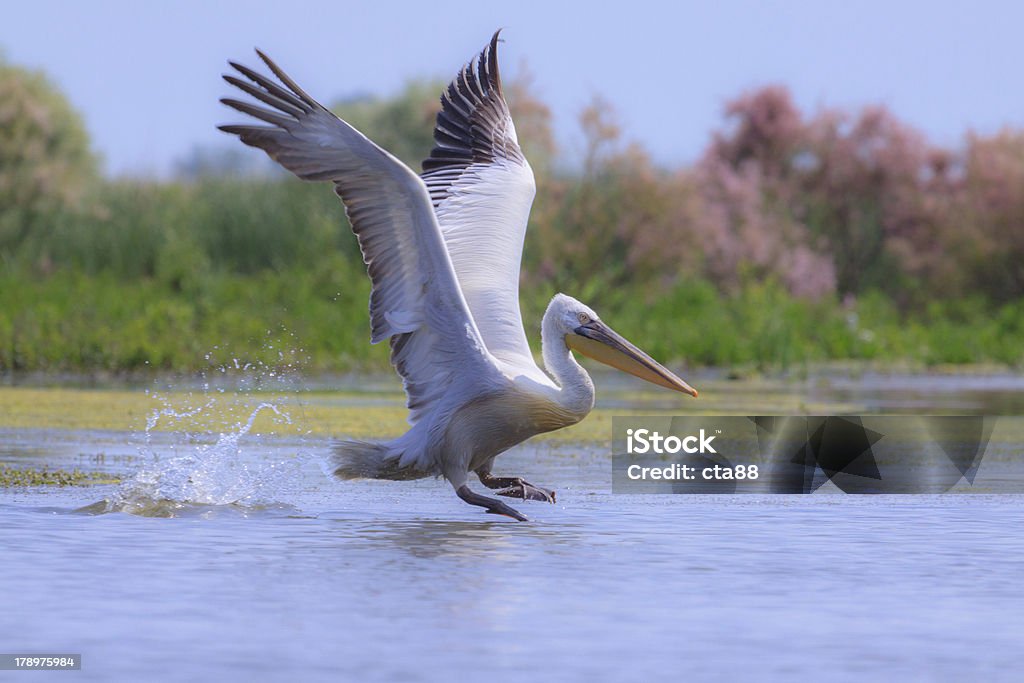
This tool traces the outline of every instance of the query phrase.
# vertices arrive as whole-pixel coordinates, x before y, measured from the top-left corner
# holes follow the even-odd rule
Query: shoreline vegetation
[[[281,374],[266,367],[192,376],[135,377],[136,385],[62,378],[55,384],[45,384],[53,375],[37,376],[38,383],[11,384],[12,376],[0,376],[0,429],[76,429],[145,432],[235,433],[252,418],[251,433],[319,437],[380,438],[398,435],[407,430],[405,397],[394,374],[313,379],[297,374]],[[941,398],[964,393],[974,412],[983,406],[987,414],[1016,414],[1021,401],[1009,397],[1021,387],[1020,375],[1008,375],[993,366],[947,366],[941,379],[934,371],[924,376],[926,384],[915,383],[914,375],[901,374],[910,390],[894,392],[883,371],[848,365],[808,376],[731,378],[720,373],[689,375],[702,394],[697,400],[651,389],[641,382],[607,370],[594,375],[599,390],[597,406],[582,423],[535,438],[542,440],[577,442],[604,442],[610,434],[612,417],[630,415],[759,415],[867,414],[877,410],[871,407],[881,392],[900,405],[913,405],[921,399],[915,392],[929,391],[934,405],[945,405]]]
[[[294,269],[250,275],[208,274],[185,290],[149,277],[126,281],[109,273],[58,272],[39,278],[9,269],[0,273],[0,372],[101,373],[186,373],[207,370],[211,353],[284,368],[299,367],[308,374],[388,371],[388,345],[370,345],[366,303],[370,287],[360,268],[338,257],[316,269]],[[724,367],[742,374],[798,371],[831,361],[861,362],[881,367],[933,368],[945,365],[990,365],[1019,370],[1024,363],[1024,300],[994,306],[982,300],[936,301],[920,311],[904,312],[881,294],[870,294],[844,305],[828,299],[810,301],[793,297],[773,283],[754,285],[732,295],[722,294],[707,282],[682,283],[649,298],[628,288],[605,292],[594,290],[595,306],[604,319],[663,361],[676,367]],[[539,321],[550,293],[523,291],[522,304],[528,339],[538,355]]]
[[[959,148],[938,148],[883,107],[801,113],[784,87],[767,85],[726,103],[722,128],[712,134],[704,154],[691,164],[670,169],[656,165],[645,150],[624,140],[612,108],[598,96],[579,116],[584,145],[578,166],[567,167],[552,137],[550,113],[526,78],[506,83],[506,94],[538,186],[522,264],[521,299],[527,335],[539,355],[539,320],[550,298],[561,290],[593,306],[604,319],[664,363],[681,368],[719,367],[739,375],[805,371],[821,363],[846,362],[931,369],[967,363],[1024,369],[1024,130],[1007,129],[991,136],[968,134]],[[382,372],[389,368],[387,344],[369,345],[368,277],[339,202],[327,186],[283,178],[255,151],[235,148],[199,149],[182,161],[173,179],[104,179],[79,115],[43,75],[0,62],[0,304],[0,375],[35,373],[136,375],[208,371],[211,355],[309,374]],[[335,111],[415,168],[428,153],[441,84],[419,82],[388,99],[367,98],[339,103]]]
[[[365,394],[330,392],[191,392],[175,391],[163,393],[121,390],[0,387],[0,429],[102,430],[144,432],[149,421],[161,413],[149,430],[155,432],[236,433],[252,418],[251,433],[264,435],[316,437],[381,438],[399,434],[408,429],[404,397],[398,392],[380,397],[368,405]],[[612,415],[638,414],[634,411],[595,409],[584,423],[536,437],[544,441],[583,443],[604,442],[611,431]],[[647,410],[646,414],[670,414],[662,410]]]

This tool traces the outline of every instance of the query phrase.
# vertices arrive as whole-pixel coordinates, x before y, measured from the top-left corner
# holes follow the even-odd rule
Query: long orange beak
[[[685,382],[601,321],[596,320],[579,327],[565,336],[565,342],[568,347],[596,360],[657,385],[697,397],[699,392]]]

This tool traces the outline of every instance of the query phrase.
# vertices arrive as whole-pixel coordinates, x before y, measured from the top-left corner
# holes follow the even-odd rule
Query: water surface
[[[444,481],[336,482],[324,477],[318,459],[331,446],[328,437],[263,434],[154,432],[0,428],[0,462],[98,470],[125,477],[122,486],[0,489],[0,599],[0,651],[82,653],[82,672],[32,674],[44,680],[75,676],[77,680],[280,680],[441,681],[462,677],[502,680],[812,679],[1017,680],[1024,643],[1024,598],[1019,584],[1024,566],[1024,500],[1014,495],[851,496],[826,492],[807,496],[612,495],[610,451],[604,444],[545,441],[528,444],[499,458],[497,469],[558,490],[558,505],[514,502],[532,521],[520,524],[462,504]]]

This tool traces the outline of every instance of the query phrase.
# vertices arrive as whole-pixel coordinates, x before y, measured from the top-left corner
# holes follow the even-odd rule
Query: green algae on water
[[[85,486],[120,483],[120,479],[109,474],[96,472],[83,472],[77,469],[69,471],[60,469],[38,468],[27,468],[13,467],[0,463],[0,488],[19,487],[52,486],[62,487],[71,486]]]

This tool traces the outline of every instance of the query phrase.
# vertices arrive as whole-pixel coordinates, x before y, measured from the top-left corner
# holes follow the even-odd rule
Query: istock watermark
[[[700,453],[716,453],[712,443],[716,436],[705,436],[705,429],[700,429],[699,435],[692,435],[681,437],[671,435],[664,437],[658,432],[642,428],[638,429],[626,428],[628,454],[638,454],[654,453],[663,454],[675,454],[681,451],[689,454]]]
[[[613,418],[613,493],[766,493],[787,494],[834,493],[1024,493],[1024,418],[1009,416],[868,416],[667,416]]]

